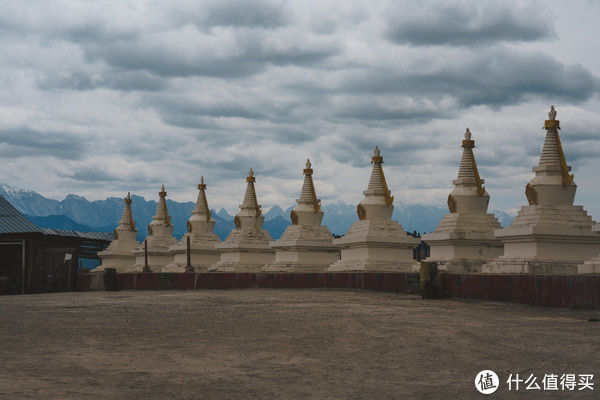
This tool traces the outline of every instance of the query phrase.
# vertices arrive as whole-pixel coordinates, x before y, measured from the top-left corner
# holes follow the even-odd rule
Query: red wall
[[[419,274],[413,273],[230,273],[143,273],[131,274],[118,274],[119,286],[121,290],[168,289],[231,289],[254,288],[335,288],[360,289],[419,294]],[[532,276],[522,275],[442,274],[444,289],[453,297],[496,301],[515,302],[542,306],[561,307],[600,308],[600,275],[584,276]],[[102,273],[79,275],[77,282],[77,291],[103,290]]]

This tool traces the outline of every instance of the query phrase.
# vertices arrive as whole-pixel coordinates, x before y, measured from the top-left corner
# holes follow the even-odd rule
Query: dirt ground
[[[352,290],[261,290],[143,291],[66,293],[0,297],[0,399],[229,399],[263,398],[366,399],[466,399],[487,397],[475,391],[474,380],[479,370],[490,369],[500,375],[500,389],[490,398],[600,398],[600,323],[587,320],[600,317],[600,311],[590,311],[540,308],[521,305],[459,300],[423,300],[415,296]],[[509,373],[542,377],[546,373],[593,373],[596,391],[574,392],[508,392],[506,382]]]

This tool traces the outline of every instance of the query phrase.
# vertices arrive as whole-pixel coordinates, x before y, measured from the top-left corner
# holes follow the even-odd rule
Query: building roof
[[[0,233],[27,233],[42,232],[41,228],[38,227],[15,208],[2,196],[0,196]]]
[[[40,228],[28,219],[13,206],[0,194],[0,234],[21,233],[40,233],[44,235],[78,238],[89,240],[113,241],[113,233],[97,232],[84,232],[60,229]]]
[[[46,235],[62,236],[67,237],[77,237],[90,240],[98,240],[111,241],[114,239],[114,235],[112,233],[100,232],[85,232],[68,230],[47,228],[41,228],[42,233]]]

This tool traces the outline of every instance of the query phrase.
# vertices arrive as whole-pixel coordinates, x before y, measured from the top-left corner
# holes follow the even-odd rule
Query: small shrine
[[[220,251],[220,260],[208,270],[219,272],[260,272],[263,267],[274,260],[274,253],[269,244],[272,240],[271,236],[263,227],[264,218],[261,207],[258,203],[255,188],[255,177],[251,168],[246,179],[247,185],[245,194],[240,209],[234,218],[235,227],[224,242],[217,244],[216,248]]]
[[[383,161],[379,148],[376,146],[372,159],[373,166],[367,190],[363,192],[364,197],[357,207],[358,220],[353,224],[348,232],[344,237],[334,240],[334,244],[341,252],[341,259],[330,266],[327,271],[336,272],[366,271],[389,272],[393,271],[404,272],[412,271],[419,269],[413,258],[413,250],[420,244],[420,239],[408,235],[398,222],[391,220],[394,199],[387,185],[382,167]]]
[[[171,222],[167,209],[166,198],[167,194],[163,184],[159,195],[159,199],[155,215],[148,226],[148,234],[141,247],[135,250],[136,262],[132,270],[136,272],[162,272],[163,268],[173,260],[169,248],[178,242],[172,234],[174,228]]]
[[[107,268],[114,268],[118,272],[123,272],[127,269],[132,267],[135,263],[135,257],[133,250],[140,246],[136,239],[137,235],[137,229],[133,217],[131,207],[132,202],[130,193],[128,193],[126,198],[124,198],[124,209],[120,221],[114,231],[114,239],[106,249],[97,254],[101,259],[101,265],[93,270],[96,272],[102,271]]]
[[[535,177],[525,186],[525,195],[529,204],[522,207],[510,226],[497,230],[495,234],[504,244],[504,255],[481,267],[483,273],[566,274],[576,274],[578,265],[600,254],[600,236],[592,231],[593,220],[581,206],[573,204],[577,186],[574,181],[574,175],[567,163],[559,135],[560,123],[556,118],[556,109],[552,105],[544,126],[545,138],[539,163],[533,170]]]
[[[210,266],[219,261],[220,256],[218,251],[215,246],[220,242],[219,237],[213,232],[215,221],[212,217],[208,204],[206,194],[206,186],[203,175],[198,186],[199,191],[195,207],[190,218],[187,220],[187,232],[177,244],[171,246],[170,250],[174,260],[164,268],[164,272],[206,272]]]
[[[296,200],[297,204],[290,214],[292,225],[288,226],[279,240],[271,243],[271,247],[275,250],[275,261],[264,268],[265,271],[284,272],[324,272],[330,264],[338,260],[340,251],[333,245],[333,238],[326,226],[321,225],[323,214],[321,207],[321,200],[317,198],[312,177],[313,173],[311,162],[307,160],[306,165],[303,171],[304,177],[300,197]]]
[[[436,262],[439,269],[457,273],[468,272],[480,272],[483,264],[503,254],[503,245],[494,235],[495,230],[502,227],[494,215],[487,212],[490,197],[483,185],[484,181],[479,174],[473,151],[476,142],[471,139],[471,132],[467,127],[462,145],[463,150],[457,179],[452,181],[455,187],[448,197],[448,207],[450,212],[444,216],[434,232],[423,235],[423,239],[430,247],[430,256],[425,260]]]

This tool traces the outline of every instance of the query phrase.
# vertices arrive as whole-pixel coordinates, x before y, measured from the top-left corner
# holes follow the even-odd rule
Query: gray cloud
[[[552,18],[544,10],[532,5],[525,7],[510,3],[485,1],[471,2],[453,2],[441,4],[428,1],[417,6],[407,7],[401,3],[395,3],[387,19],[386,36],[391,40],[397,43],[419,46],[428,45],[481,45],[499,42],[532,41],[549,38],[555,35]]]
[[[267,1],[254,1],[250,2],[242,0],[220,0],[210,4],[207,11],[206,16],[202,22],[203,25],[218,26],[244,26],[253,27],[276,28],[285,25],[288,19],[285,13],[283,6]]]
[[[325,44],[308,44],[286,45],[282,47],[264,42],[260,33],[239,34],[229,48],[225,47],[218,49],[219,43],[210,41],[202,45],[185,48],[173,48],[169,44],[152,41],[132,41],[99,45],[92,45],[85,48],[86,55],[92,60],[101,60],[116,68],[137,71],[146,71],[152,74],[164,77],[183,77],[198,76],[224,78],[243,78],[263,72],[269,65],[285,66],[290,65],[312,65],[321,62],[334,55],[339,51],[337,47]],[[186,40],[185,36],[180,40]]]
[[[81,71],[64,71],[60,73],[53,72],[38,80],[37,84],[41,89],[46,90],[62,89],[83,91],[104,88],[127,92],[132,91],[160,91],[164,90],[168,87],[167,80],[158,77],[144,71],[128,72],[113,71],[104,71],[100,74],[95,75]]]
[[[71,177],[76,180],[80,181],[95,182],[114,182],[119,181],[123,178],[105,170],[99,165],[93,165],[91,166],[87,166],[82,168],[78,168],[74,170],[72,175],[64,175],[67,177]]]
[[[432,68],[427,66],[421,70],[416,69],[406,70],[386,68],[376,68],[366,73],[361,72],[348,75],[339,89],[355,93],[385,94],[390,93],[427,96],[448,96],[454,98],[464,107],[484,104],[489,106],[515,104],[524,101],[530,96],[535,96],[562,100],[572,103],[578,103],[588,99],[597,92],[600,86],[599,80],[581,65],[566,65],[541,52],[525,52],[502,48],[496,48],[488,51],[468,53],[463,59],[449,59],[447,63]]]
[[[401,122],[406,123],[415,123],[429,121],[436,118],[442,118],[447,117],[447,113],[438,107],[432,107],[417,101],[409,105],[395,104],[395,101],[390,104],[384,104],[376,99],[372,98],[364,98],[364,95],[357,98],[351,98],[347,103],[336,108],[334,108],[333,113],[336,117],[346,119],[352,119],[369,123],[374,121],[379,122],[385,122],[392,121],[395,123]]]
[[[0,129],[0,147],[4,157],[16,158],[35,155],[44,155],[64,159],[74,160],[81,159],[88,147],[85,137],[77,134],[58,131],[35,130],[27,127],[16,127]]]
[[[528,2],[423,3],[410,1],[337,2],[324,0],[247,2],[243,0],[190,2],[85,3],[76,7],[67,4],[58,12],[51,2],[6,0],[0,10],[0,47],[3,57],[0,74],[0,156],[9,160],[3,179],[16,186],[35,186],[47,194],[69,192],[95,196],[119,195],[130,188],[154,196],[161,183],[167,184],[173,194],[193,198],[200,173],[211,181],[212,204],[237,207],[241,193],[231,192],[232,182],[242,185],[249,166],[260,176],[261,192],[272,202],[291,204],[297,193],[302,165],[309,156],[319,171],[319,188],[324,198],[355,203],[360,197],[374,145],[380,144],[390,185],[410,199],[413,192],[420,202],[444,201],[460,158],[460,140],[465,126],[471,126],[478,140],[477,160],[491,193],[502,187],[505,200],[523,203],[522,187],[538,157],[543,139],[541,129],[548,104],[557,104],[563,120],[572,119],[561,133],[569,164],[596,167],[599,138],[596,131],[600,71],[589,40],[598,29],[592,16],[598,9],[587,3],[579,8],[556,3],[547,9]],[[50,157],[62,159],[54,165],[40,164]],[[578,172],[578,185],[587,187],[583,173]],[[582,29],[571,29],[573,20],[578,20]]]

